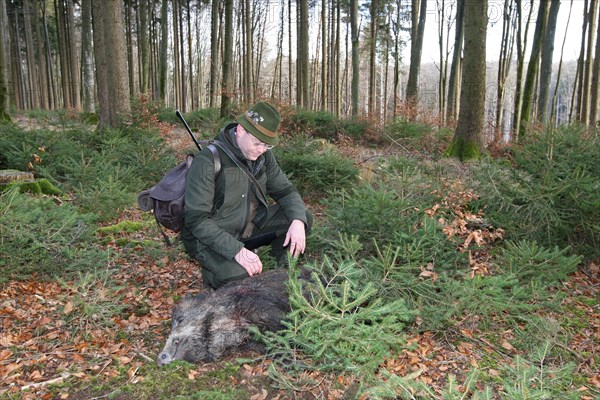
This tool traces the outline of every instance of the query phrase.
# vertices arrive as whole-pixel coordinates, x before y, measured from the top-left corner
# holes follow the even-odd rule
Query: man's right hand
[[[262,272],[262,263],[260,259],[256,253],[245,248],[242,248],[234,258],[247,272],[249,276],[253,276]]]

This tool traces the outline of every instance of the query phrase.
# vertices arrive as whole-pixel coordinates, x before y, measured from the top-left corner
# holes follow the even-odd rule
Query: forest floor
[[[142,248],[123,248],[115,240],[107,244],[112,254],[106,268],[119,268],[107,281],[89,283],[85,278],[70,282],[49,281],[33,276],[29,280],[8,282],[0,288],[0,399],[173,399],[187,388],[199,398],[290,399],[351,399],[359,384],[356,378],[315,373],[310,377],[318,384],[308,387],[285,387],[284,382],[274,382],[269,376],[270,361],[254,353],[246,354],[247,362],[239,362],[239,355],[214,363],[205,363],[194,366],[176,363],[165,368],[156,367],[155,360],[169,332],[171,311],[175,297],[202,291],[199,267],[185,256],[180,248],[172,249],[158,262]],[[409,338],[410,347],[386,361],[385,369],[400,376],[408,376],[427,384],[439,395],[453,378],[460,387],[473,368],[484,369],[492,377],[504,360],[515,356],[519,352],[511,343],[515,334],[509,330],[491,334],[482,330],[476,318],[466,318],[445,332],[422,332]],[[578,329],[568,343],[556,343],[578,360],[576,371],[586,379],[575,383],[571,390],[579,392],[582,400],[595,400],[600,392],[599,366],[594,364],[600,354],[600,311],[598,303],[600,284],[600,268],[593,263],[579,268],[560,289],[566,295],[563,305],[572,315],[548,311],[547,316],[559,321],[569,318],[585,321],[585,329]],[[187,133],[181,129],[173,129],[169,134],[169,143],[182,152],[190,148]],[[123,234],[124,237],[163,241],[157,228],[150,225],[145,231]],[[137,208],[133,207],[112,222],[148,220]],[[362,157],[370,151],[349,144],[343,150],[345,154]],[[459,233],[466,240],[493,240],[474,236],[474,231],[464,230]],[[115,315],[102,315],[103,307],[121,310]],[[483,260],[473,260],[472,268],[486,268]],[[584,299],[597,299],[593,303]]]

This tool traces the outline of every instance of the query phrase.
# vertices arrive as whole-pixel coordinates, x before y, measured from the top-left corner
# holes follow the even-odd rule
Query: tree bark
[[[218,49],[219,45],[219,26],[221,11],[221,0],[212,0],[211,15],[211,45],[210,56],[211,62],[210,69],[209,96],[210,94],[209,106],[212,108],[216,106],[216,99],[217,83],[219,71],[219,53]]]
[[[478,159],[483,151],[484,118],[485,112],[486,74],[486,50],[487,10],[487,0],[483,0],[476,2],[469,2],[465,4],[464,17],[464,63],[462,77],[462,84],[460,100],[460,112],[454,137],[446,154],[453,157],[457,157],[461,160]]]
[[[540,86],[538,100],[537,115],[539,120],[543,122],[547,119],[550,87],[552,74],[554,47],[557,20],[560,4],[560,0],[552,0],[551,2],[543,44],[541,56],[540,77]]]
[[[426,20],[427,0],[412,0],[412,16],[411,39],[411,57],[409,70],[409,74],[406,91],[406,101],[414,112],[414,118],[417,114],[416,109],[418,103],[419,90],[418,85],[424,35],[424,31]]]
[[[352,58],[351,102],[351,113],[354,120],[359,116],[359,81],[360,77],[359,40],[358,17],[358,0],[350,0],[350,22],[351,26]]]
[[[504,116],[504,104],[506,84],[509,75],[514,47],[514,41],[516,32],[515,23],[515,9],[512,0],[505,0],[504,6],[503,29],[501,39],[501,45],[499,55],[499,60],[497,80],[496,114],[494,142],[499,143],[503,140],[504,130],[503,126]]]
[[[595,54],[593,64],[591,83],[590,94],[591,98],[590,102],[589,123],[590,126],[595,126],[598,120],[598,114],[600,82],[600,21],[598,21],[597,26],[597,30],[595,48]],[[599,14],[598,14],[600,19],[600,12]]]
[[[371,0],[370,11],[371,22],[370,25],[369,52],[369,80],[368,103],[368,115],[374,118],[376,107],[376,85],[377,71],[376,56],[378,28],[379,22],[378,23],[379,4],[378,6],[379,0]]]
[[[589,120],[591,97],[592,74],[593,58],[596,29],[596,21],[598,10],[598,0],[592,0],[590,4],[588,34],[586,56],[583,70],[584,74],[582,90],[582,94],[581,115],[580,122],[587,124]]]
[[[166,104],[167,96],[166,98],[167,84],[168,60],[168,0],[162,0],[161,7],[161,17],[160,15],[161,32],[159,62],[159,97],[163,104]]]
[[[103,97],[100,103],[100,128],[110,127],[114,128],[122,126],[126,123],[131,110],[130,105],[128,72],[122,3],[118,1],[108,1],[104,2],[93,2],[94,38],[99,41],[96,52],[96,68],[99,78],[98,85]],[[100,88],[100,80],[105,87]]]
[[[148,0],[139,0],[138,14],[139,14],[138,41],[140,64],[140,89],[141,93],[147,93],[149,86],[149,44],[148,40],[149,36],[148,33],[149,29],[148,22]]]
[[[222,69],[221,98],[221,107],[220,114],[222,118],[229,118],[231,99],[231,78],[233,54],[233,0],[225,0],[224,17],[225,21],[224,26],[224,45]]]
[[[9,113],[9,89],[7,69],[8,61],[7,47],[8,39],[8,34],[4,28],[0,33],[0,121],[10,121],[11,119]],[[8,21],[6,9],[6,4],[3,0],[0,5],[0,21],[2,26],[8,26]]]
[[[525,137],[532,113],[533,99],[535,91],[535,83],[539,65],[543,36],[546,26],[549,8],[549,2],[540,3],[533,40],[530,58],[528,65],[526,78],[523,90],[523,99],[521,111],[521,117],[517,140],[521,140]]]
[[[81,16],[82,20],[81,47],[82,84],[82,98],[83,112],[90,113],[94,112],[94,98],[93,57],[92,34],[92,0],[81,0]]]
[[[297,96],[298,104],[302,106],[305,109],[309,109],[311,102],[310,98],[309,75],[309,40],[308,29],[309,21],[308,8],[309,10],[308,0],[298,0],[297,4],[298,12],[298,27],[297,50],[297,67],[298,71],[297,78]]]
[[[457,5],[455,27],[454,47],[453,54],[448,82],[448,88],[446,110],[446,117],[448,122],[454,122],[458,114],[458,96],[460,85],[460,77],[463,42],[463,21],[465,0],[458,0]]]

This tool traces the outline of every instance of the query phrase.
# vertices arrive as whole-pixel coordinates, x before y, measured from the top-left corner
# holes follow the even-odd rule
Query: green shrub
[[[65,191],[75,194],[73,202],[85,211],[92,211],[103,219],[109,219],[115,217],[117,213],[134,204],[136,193],[153,185],[161,179],[165,172],[177,163],[172,151],[166,146],[155,132],[135,129],[111,130],[96,132],[85,129],[74,129],[58,132],[46,130],[38,130],[27,132],[15,128],[7,129],[4,135],[0,136],[0,151],[3,156],[1,168],[12,168],[25,171],[34,154],[39,155],[42,161],[38,164],[34,164],[36,177],[44,178]]]
[[[349,187],[357,181],[358,171],[352,161],[338,153],[335,148],[322,142],[308,139],[304,136],[297,136],[275,148],[275,154],[280,165],[303,195],[323,196],[328,191],[341,189]]]
[[[420,138],[429,133],[433,130],[431,126],[415,121],[411,121],[405,117],[398,117],[385,125],[384,133],[391,139],[395,140],[409,138]]]
[[[502,226],[511,239],[535,241],[544,246],[572,247],[574,252],[590,259],[597,259],[600,255],[600,166],[597,159],[600,149],[600,139],[596,136],[587,138],[582,128],[573,126],[555,131],[549,131],[546,136],[530,137],[522,147],[513,149],[513,166],[502,160],[489,164],[482,164],[481,168],[473,169],[472,185],[485,202],[484,209],[488,217],[498,226]]]
[[[356,265],[352,262],[332,263],[329,259],[324,259],[321,272],[313,271],[313,282],[299,281],[294,275],[289,282],[291,312],[284,324],[285,328],[276,334],[268,334],[265,338],[269,354],[278,362],[287,367],[308,367],[304,362],[311,363],[310,368],[326,371],[353,372],[367,379],[373,375],[384,360],[403,347],[402,333],[406,323],[414,319],[414,313],[408,310],[402,299],[384,302],[377,295],[377,290],[371,283],[349,278],[356,275]],[[295,359],[297,364],[290,365]]]
[[[41,278],[76,271],[84,271],[96,268],[106,263],[107,255],[102,251],[89,244],[93,234],[95,216],[91,214],[80,214],[76,208],[66,202],[58,206],[51,198],[39,198],[19,193],[16,189],[0,193],[0,257],[0,280],[15,278],[26,278],[35,273]]]
[[[507,242],[503,248],[500,256],[497,262],[497,268],[505,274],[512,274],[516,276],[522,284],[527,284],[532,282],[536,282],[548,286],[556,286],[567,279],[569,274],[573,273],[577,269],[577,265],[581,262],[581,257],[568,255],[570,248],[560,249],[556,246],[552,249],[543,248],[534,242],[522,241],[520,242]]]
[[[300,134],[301,135],[329,140],[333,140],[337,139],[339,131],[339,124],[337,118],[331,113],[324,111],[316,111],[298,110],[297,112],[289,117],[287,131],[296,135]]]

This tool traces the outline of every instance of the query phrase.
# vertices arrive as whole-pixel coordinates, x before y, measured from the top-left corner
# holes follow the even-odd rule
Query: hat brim
[[[274,146],[278,144],[279,140],[278,134],[273,137],[270,137],[261,132],[249,122],[246,118],[245,113],[237,117],[237,122],[242,125],[243,128],[254,136],[262,142]]]

